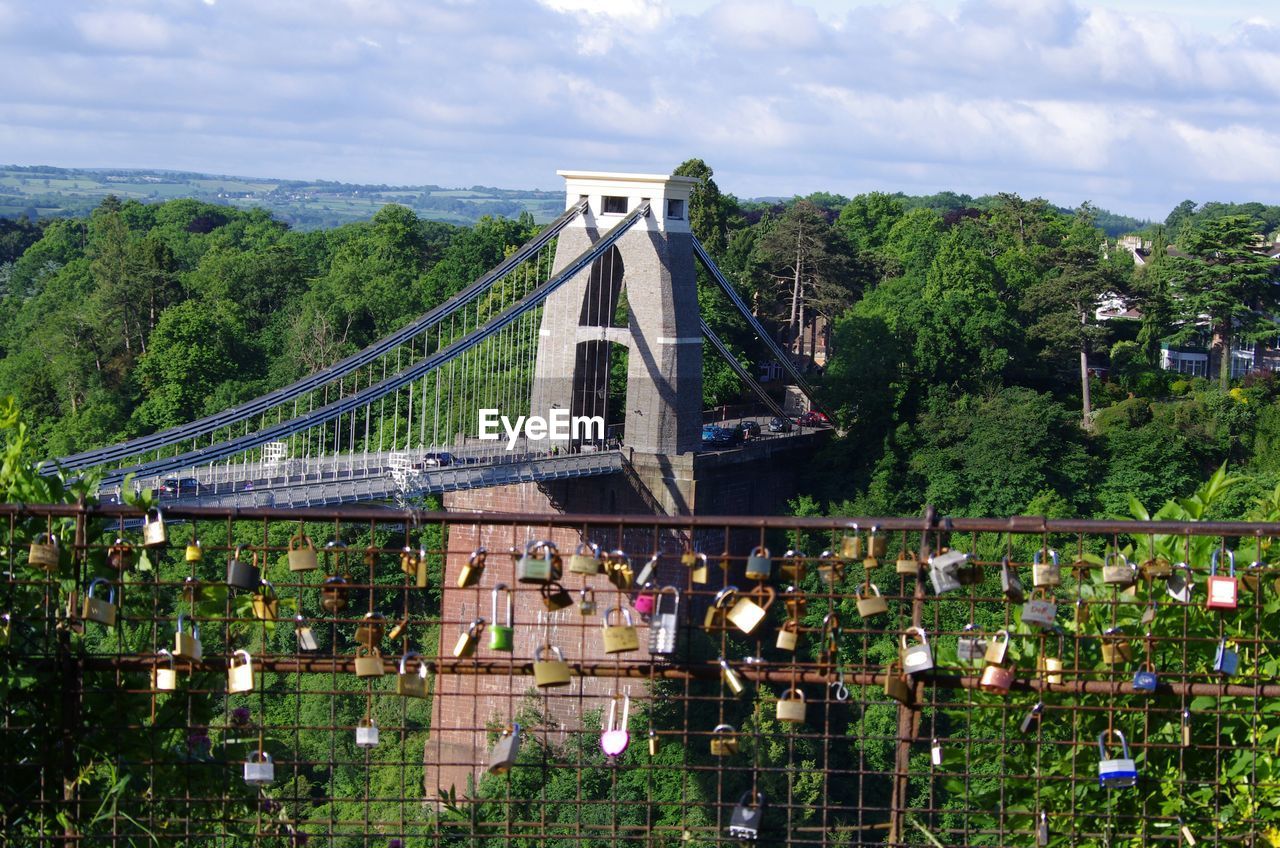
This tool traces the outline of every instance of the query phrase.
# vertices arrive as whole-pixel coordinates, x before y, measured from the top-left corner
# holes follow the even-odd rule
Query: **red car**
[[[796,420],[796,423],[801,425],[814,427],[827,425],[831,424],[826,414],[816,410],[810,410],[800,415]]]

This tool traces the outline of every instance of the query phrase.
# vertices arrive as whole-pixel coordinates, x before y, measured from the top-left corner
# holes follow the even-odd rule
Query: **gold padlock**
[[[158,656],[166,657],[168,661],[168,668],[163,668],[157,665],[153,667],[151,676],[153,689],[161,691],[174,691],[177,687],[177,673],[172,654],[166,649],[162,648],[157,652]]]
[[[876,585],[868,580],[862,587],[855,587],[854,591],[858,613],[864,619],[888,612],[887,602]],[[865,595],[862,589],[869,589],[872,594]]]
[[[1137,578],[1137,571],[1123,554],[1117,551],[1107,555],[1102,571],[1102,580],[1104,584],[1116,586],[1129,586],[1135,583]]]
[[[397,694],[405,697],[422,698],[427,698],[427,666],[419,654],[413,651],[408,651],[401,658],[397,680]],[[418,663],[418,672],[409,672],[406,665],[410,659],[416,659]]]
[[[779,628],[776,640],[775,647],[780,650],[791,651],[796,651],[798,646],[798,636],[799,624],[794,620],[788,620]]]
[[[200,641],[200,632],[197,625],[191,624],[189,633],[186,627],[187,621],[185,614],[179,613],[176,624],[174,656],[193,662],[199,662],[202,658],[202,645]]]
[[[1065,640],[1063,633],[1059,629],[1058,634],[1058,656],[1047,656],[1042,652],[1038,659],[1038,668],[1047,684],[1059,685],[1063,683],[1063,676],[1064,662],[1062,658]]]
[[[310,537],[300,532],[290,539],[287,557],[289,566],[291,572],[304,572],[318,569],[318,559],[314,544]]]
[[[806,715],[806,705],[804,693],[799,688],[793,687],[782,694],[776,703],[776,717],[778,721],[789,723],[804,723]]]
[[[709,577],[709,565],[706,553],[687,551],[682,557],[682,563],[691,569],[690,579],[693,584],[702,585],[707,584]]]
[[[253,691],[255,682],[252,658],[248,651],[241,649],[233,652],[227,671],[228,677],[228,693],[239,693]],[[243,659],[242,663],[237,664],[236,659]]]
[[[851,525],[852,529],[852,534],[844,535],[841,541],[841,557],[847,560],[861,560],[863,557],[863,548],[862,539],[859,533],[858,525],[855,523]]]
[[[115,588],[106,580],[102,578],[94,578],[90,583],[83,603],[82,614],[83,619],[96,622],[112,628],[116,624],[117,610],[115,603]],[[106,586],[108,590],[108,600],[103,600],[96,597],[94,593],[98,586]]]
[[[166,528],[161,511],[158,507],[145,511],[143,521],[143,547],[157,547],[167,545],[168,541]]]
[[[372,611],[365,614],[363,618],[357,626],[355,634],[355,639],[357,643],[371,649],[377,649],[382,641],[385,630],[385,618],[382,613]]]
[[[458,658],[465,658],[473,655],[486,622],[484,618],[478,617],[471,622],[467,629],[460,633],[453,650],[453,657]]]
[[[727,614],[726,618],[745,634],[750,635],[763,620],[776,597],[776,593],[772,587],[762,584],[749,594],[742,594]],[[765,599],[763,604],[757,603],[755,598],[761,596]]]
[[[1032,568],[1032,583],[1034,588],[1049,588],[1061,585],[1061,571],[1058,552],[1051,549],[1043,548],[1034,553]]]
[[[418,557],[415,551],[411,547],[406,545],[402,549],[400,555],[399,562],[402,573],[411,578],[416,578],[418,570]]]
[[[1007,630],[999,629],[988,642],[984,659],[988,664],[997,665],[1003,664],[1006,658],[1010,636]]]
[[[819,576],[827,586],[834,587],[843,579],[845,571],[845,563],[830,550],[824,550],[819,557],[819,563],[817,568]]]
[[[912,685],[908,683],[901,671],[896,668],[897,663],[891,663],[886,666],[884,690],[885,695],[905,705],[911,706],[914,699]]]
[[[916,554],[913,552],[904,548],[898,554],[895,567],[897,574],[907,576],[919,576],[920,563]]]
[[[383,676],[385,672],[382,657],[379,650],[375,647],[367,647],[362,645],[357,650],[355,660],[355,675],[360,678],[370,678]]]
[[[278,618],[279,606],[279,600],[272,584],[264,579],[252,597],[252,608],[255,618],[265,621],[273,621]],[[256,566],[257,555],[256,551],[254,557]]]
[[[875,567],[879,566],[879,561],[885,557],[887,550],[887,538],[879,534],[879,527],[873,525],[868,534],[864,566]]]
[[[723,682],[730,690],[733,695],[740,695],[745,689],[745,685],[741,678],[724,657],[719,657],[718,662],[721,672],[721,678]]]
[[[186,546],[184,558],[187,563],[197,563],[202,561],[203,557],[201,544],[199,540],[193,536]]]
[[[1117,627],[1107,629],[1104,633],[1101,648],[1102,659],[1105,664],[1114,665],[1130,661],[1133,655],[1132,646],[1121,629]]]
[[[458,588],[465,588],[476,585],[479,581],[483,573],[487,555],[487,551],[483,546],[473,551],[466,563],[459,572],[456,584]]]
[[[45,572],[52,573],[58,570],[60,563],[60,547],[57,535],[46,533],[41,533],[34,538],[29,547],[29,564],[33,567]]]
[[[410,622],[410,617],[406,615],[399,620],[387,633],[388,640],[394,642],[402,638],[407,632]]]
[[[713,729],[710,741],[710,752],[712,756],[723,757],[734,755],[739,752],[739,741],[736,730],[732,725],[721,723]]]
[[[715,596],[712,603],[707,609],[704,620],[704,630],[711,633],[724,629],[729,600],[736,596],[738,589],[731,585],[720,590]]]
[[[603,562],[603,567],[610,582],[621,591],[630,591],[634,582],[634,574],[628,557],[622,550],[616,549],[605,556]]]
[[[564,660],[562,651],[558,647],[547,644],[535,648],[533,669],[535,685],[540,688],[545,688],[568,685],[570,681],[570,670],[568,665]],[[543,650],[549,650],[555,658],[547,661],[543,659]]]
[[[639,650],[639,639],[629,611],[620,607],[615,607],[606,611],[603,618],[603,640],[605,653],[618,653]],[[623,625],[609,625],[610,613],[620,612],[625,622]]]
[[[807,572],[805,554],[795,549],[789,549],[784,554],[779,567],[779,578],[790,583],[799,583],[803,581]]]
[[[601,573],[600,547],[592,542],[583,541],[577,545],[575,552],[570,558],[568,568],[569,572],[586,575],[593,575]]]

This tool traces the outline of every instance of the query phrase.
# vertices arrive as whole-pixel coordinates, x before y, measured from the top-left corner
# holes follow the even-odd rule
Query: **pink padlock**
[[[629,715],[629,696],[624,694],[620,696],[615,694],[611,700],[607,720],[601,738],[601,746],[604,753],[609,757],[618,757],[625,751],[629,743],[628,721]],[[621,720],[617,721],[617,703],[620,697],[624,705]]]
[[[652,614],[654,610],[656,597],[652,591],[652,583],[646,583],[643,588],[642,592],[636,596],[633,602],[634,609],[643,616],[647,616]]]

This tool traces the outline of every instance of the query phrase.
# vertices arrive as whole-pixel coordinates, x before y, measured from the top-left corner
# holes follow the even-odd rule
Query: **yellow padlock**
[[[764,619],[776,596],[774,589],[769,586],[761,584],[752,593],[741,595],[733,607],[727,614],[726,618],[745,634],[750,635]],[[763,604],[755,602],[757,597],[764,597]]]

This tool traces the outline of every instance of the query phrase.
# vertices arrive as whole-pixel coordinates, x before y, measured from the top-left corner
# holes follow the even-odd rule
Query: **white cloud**
[[[90,12],[75,15],[72,22],[85,40],[91,44],[122,52],[133,51],[143,52],[163,49],[170,45],[172,35],[170,25],[162,18],[152,14],[120,9]]]

